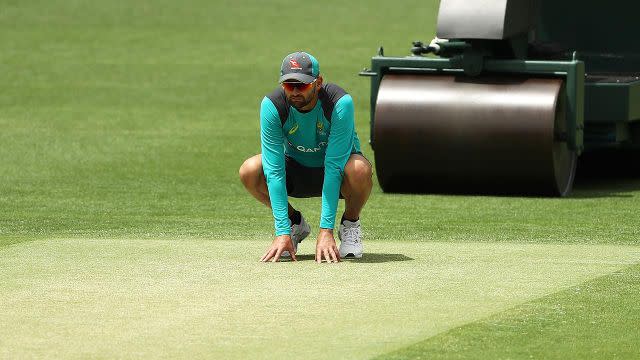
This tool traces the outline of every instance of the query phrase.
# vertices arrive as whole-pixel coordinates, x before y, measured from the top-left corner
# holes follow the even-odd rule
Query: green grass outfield
[[[339,83],[355,97],[358,129],[366,156],[374,160],[367,143],[369,81],[356,76],[382,43],[387,54],[406,55],[413,39],[429,40],[434,32],[436,1],[325,1],[316,3],[283,1],[159,1],[0,0],[0,358],[394,358],[587,358],[639,358],[640,288],[640,179],[611,179],[579,184],[570,199],[553,198],[382,194],[377,184],[363,215],[365,258],[318,266],[312,260],[315,231],[301,246],[299,263],[261,264],[258,260],[272,239],[272,214],[243,191],[236,172],[243,160],[259,151],[258,106],[262,96],[274,87],[283,55],[301,48],[318,56],[326,81]],[[314,228],[319,224],[319,198],[294,202]]]

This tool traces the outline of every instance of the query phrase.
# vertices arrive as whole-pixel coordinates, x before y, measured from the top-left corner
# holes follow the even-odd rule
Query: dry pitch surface
[[[311,257],[312,242],[301,244],[301,261],[294,263],[263,264],[256,261],[266,246],[263,241],[151,240],[87,240],[57,239],[18,244],[0,249],[0,327],[3,331],[0,347],[0,357],[95,358],[261,358],[346,358],[363,359],[383,354],[518,305],[640,262],[640,248],[629,246],[531,244],[376,242],[367,244],[367,253],[361,261],[348,260],[338,264],[316,264]]]

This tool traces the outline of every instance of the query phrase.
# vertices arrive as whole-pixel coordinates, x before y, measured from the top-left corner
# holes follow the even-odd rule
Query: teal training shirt
[[[353,101],[350,95],[335,84],[324,84],[319,91],[319,100],[313,109],[304,113],[297,110],[288,103],[282,89],[277,89],[262,100],[260,112],[262,161],[273,212],[276,236],[290,234],[290,222],[288,218],[288,196],[286,186],[285,155],[308,167],[324,167],[325,172],[322,193],[322,210],[319,228],[334,229],[336,214],[344,168],[351,154],[360,152],[360,142],[355,130]]]

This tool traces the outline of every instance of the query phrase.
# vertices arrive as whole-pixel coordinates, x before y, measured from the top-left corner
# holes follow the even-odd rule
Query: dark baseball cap
[[[283,60],[281,68],[279,82],[281,83],[289,81],[297,81],[309,84],[318,78],[319,74],[319,65],[317,60],[311,55],[305,52],[294,52],[294,53],[287,55]]]

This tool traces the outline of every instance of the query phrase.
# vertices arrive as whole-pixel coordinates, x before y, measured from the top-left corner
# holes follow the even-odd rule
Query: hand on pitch
[[[281,235],[276,237],[270,247],[260,260],[263,262],[269,261],[273,262],[277,262],[284,251],[288,251],[293,261],[297,261],[295,255],[295,251],[292,240],[290,235]]]
[[[328,229],[320,229],[317,241],[315,258],[316,262],[321,263],[323,259],[330,263],[333,262],[340,262],[340,255],[333,235],[333,231]]]

